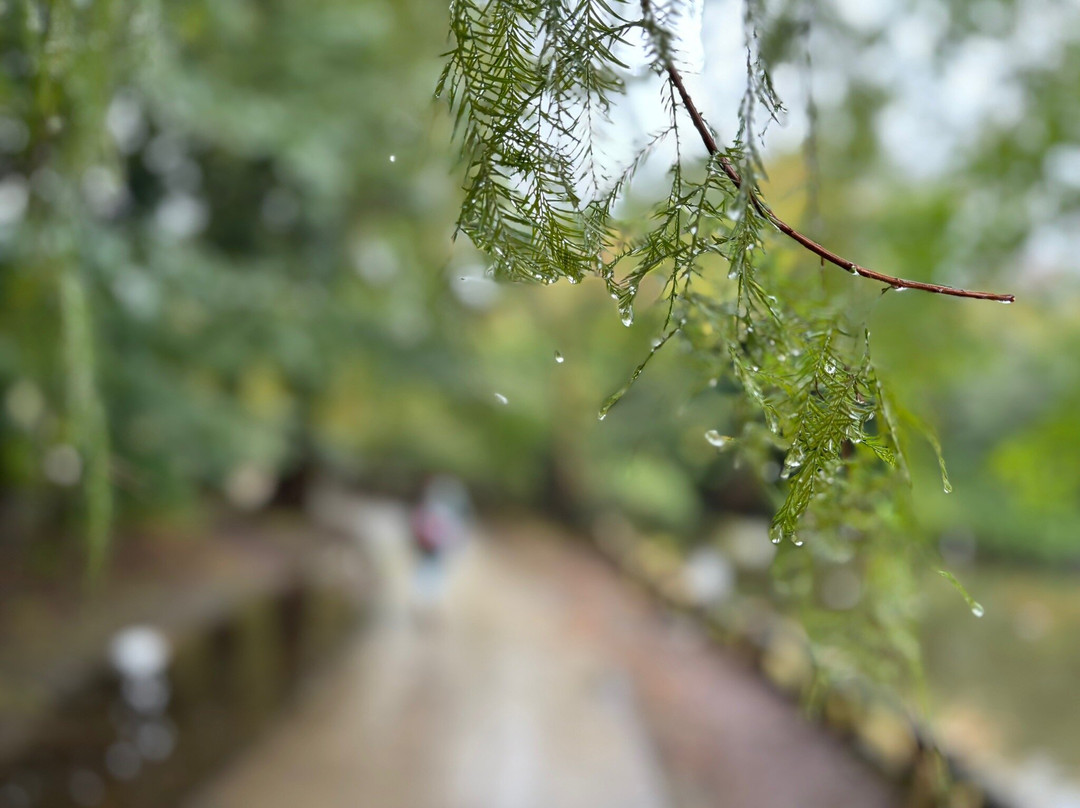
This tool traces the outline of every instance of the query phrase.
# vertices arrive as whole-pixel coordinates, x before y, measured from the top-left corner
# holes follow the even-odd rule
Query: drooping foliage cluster
[[[489,255],[495,275],[516,280],[576,283],[590,276],[605,284],[625,326],[631,326],[639,300],[663,307],[663,324],[649,353],[625,386],[601,405],[603,420],[659,349],[676,341],[690,350],[714,386],[727,390],[736,401],[740,430],[730,437],[711,429],[704,439],[750,464],[777,495],[772,541],[806,550],[781,549],[779,567],[787,572],[793,599],[811,602],[818,561],[860,558],[872,596],[863,644],[875,647],[884,636],[883,653],[913,659],[917,655],[896,590],[911,586],[910,562],[926,556],[907,513],[903,429],[923,430],[936,450],[937,439],[883,389],[871,360],[869,328],[850,306],[849,290],[829,291],[824,262],[796,248],[785,249],[759,186],[766,174],[759,143],[766,125],[783,111],[759,45],[765,20],[758,1],[744,4],[746,88],[729,146],[709,146],[714,134],[686,97],[680,70],[685,33],[697,5],[686,1],[453,0],[450,21],[451,46],[437,91],[450,105],[461,150],[465,194],[458,229]],[[631,85],[653,91],[664,124],[655,132],[627,132],[612,122]],[[668,192],[655,195],[646,180],[635,186],[635,175],[665,158]],[[645,79],[629,63],[643,59],[649,67]],[[625,158],[612,158],[629,140],[635,144]]]

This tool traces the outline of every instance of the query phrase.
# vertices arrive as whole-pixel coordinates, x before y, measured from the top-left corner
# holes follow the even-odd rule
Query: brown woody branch
[[[1013,295],[960,289],[948,286],[899,278],[872,270],[840,256],[806,236],[788,224],[773,212],[762,200],[753,188],[746,188],[746,193],[755,210],[783,233],[823,260],[835,265],[850,273],[881,282],[894,289],[915,289],[938,294],[1011,303],[1015,300]],[[731,161],[721,153],[719,147],[708,126],[688,93],[680,73],[672,64],[666,64],[666,71],[708,152],[717,159],[721,168],[736,187],[742,189],[743,179]],[[648,18],[650,13],[648,0],[642,0],[642,6]]]

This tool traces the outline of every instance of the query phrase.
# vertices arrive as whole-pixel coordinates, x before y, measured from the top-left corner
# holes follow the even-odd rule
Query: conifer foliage
[[[778,498],[771,539],[786,546],[818,545],[802,556],[836,555],[844,542],[885,545],[897,559],[909,531],[900,483],[906,478],[901,428],[921,425],[883,392],[871,361],[869,329],[822,291],[818,269],[829,265],[883,285],[882,291],[915,289],[947,295],[1012,302],[1010,295],[962,290],[885,275],[843,258],[788,225],[765,203],[758,184],[764,173],[759,141],[763,125],[783,111],[757,43],[766,22],[760,0],[747,0],[744,7],[746,86],[731,144],[722,147],[682,81],[679,29],[695,5],[686,0],[452,0],[450,7],[451,48],[436,93],[450,103],[464,167],[464,200],[457,228],[489,256],[496,276],[549,283],[597,276],[605,283],[625,325],[631,325],[641,290],[656,289],[665,312],[663,330],[627,385],[601,406],[601,420],[660,348],[676,335],[739,400],[744,415],[739,433],[730,439],[712,430],[705,438],[720,450],[735,449],[775,486]],[[612,166],[603,148],[612,113],[626,91],[627,55],[641,49],[643,44],[666,119],[622,165]],[[675,145],[667,193],[642,217],[627,214],[634,176],[664,142]],[[812,576],[812,560],[784,560],[780,566],[805,566]],[[876,622],[890,622],[880,609]]]

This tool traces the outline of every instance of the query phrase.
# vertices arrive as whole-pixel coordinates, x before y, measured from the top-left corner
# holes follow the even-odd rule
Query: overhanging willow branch
[[[787,236],[822,259],[850,273],[881,282],[894,289],[915,289],[937,294],[1010,303],[1014,301],[1014,295],[962,289],[943,285],[905,279],[878,272],[862,266],[837,254],[798,231],[774,213],[752,188],[746,188],[745,192],[756,211]],[[735,186],[742,190],[743,179],[734,165],[722,153],[706,122],[694,103],[677,68],[669,62],[665,66],[669,80],[675,88],[705,147],[711,155],[717,159],[721,168]],[[651,16],[649,0],[642,0],[641,5],[647,19]]]

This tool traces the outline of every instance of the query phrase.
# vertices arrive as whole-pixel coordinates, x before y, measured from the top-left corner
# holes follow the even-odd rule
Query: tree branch
[[[971,291],[948,286],[899,278],[872,270],[840,256],[806,236],[785,222],[768,207],[753,188],[746,188],[745,192],[756,211],[783,233],[823,260],[835,265],[850,273],[881,282],[894,289],[915,289],[938,294],[1011,303],[1015,300],[1013,295],[979,291]],[[736,187],[742,190],[743,180],[738,171],[728,158],[722,155],[720,149],[707,124],[688,93],[680,73],[671,63],[665,65],[669,80],[676,89],[707,151],[718,160],[721,168]],[[647,19],[651,16],[649,0],[642,0],[642,7]]]

